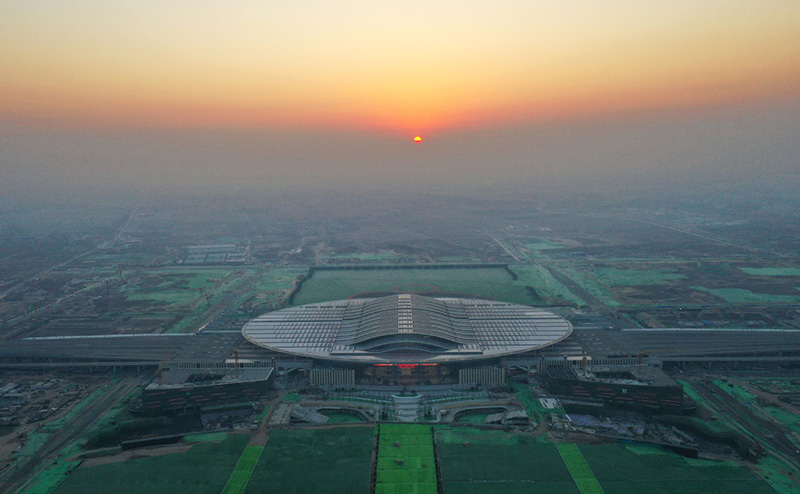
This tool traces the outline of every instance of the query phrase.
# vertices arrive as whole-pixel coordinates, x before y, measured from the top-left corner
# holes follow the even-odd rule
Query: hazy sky
[[[652,171],[705,174],[757,168],[783,173],[798,165],[800,121],[800,4],[797,0],[655,1],[644,0],[440,1],[369,2],[365,1],[258,1],[0,0],[0,192],[83,184],[275,184],[283,181],[393,183],[453,182],[500,183],[566,174],[603,177]],[[410,143],[416,133],[426,138],[422,144]]]

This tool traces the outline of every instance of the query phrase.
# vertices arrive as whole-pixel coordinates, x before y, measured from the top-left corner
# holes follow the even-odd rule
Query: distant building
[[[247,258],[243,248],[233,244],[212,244],[208,245],[202,245],[188,246],[187,253],[183,264],[199,265],[204,264],[242,264],[246,262]]]
[[[221,367],[223,368],[180,368],[170,369],[163,373],[161,384],[153,382],[143,390],[141,407],[138,411],[145,414],[161,414],[194,411],[203,412],[225,404],[249,404],[258,400],[267,393],[273,369],[269,367],[243,368]]]
[[[650,413],[683,414],[683,389],[679,384],[658,367],[648,366],[605,366],[584,369],[574,365],[552,365],[545,368],[544,378],[549,392],[559,396],[568,397],[585,402],[600,402],[609,407],[626,408]]]

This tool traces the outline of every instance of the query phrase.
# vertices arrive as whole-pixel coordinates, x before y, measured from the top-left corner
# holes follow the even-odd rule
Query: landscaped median
[[[264,446],[247,446],[243,452],[223,491],[223,494],[242,494],[245,490],[252,474],[264,449]]]
[[[375,494],[437,494],[437,481],[432,432],[430,426],[409,424],[384,424],[380,426],[379,446],[377,464]]]
[[[575,483],[582,494],[604,494],[604,490],[600,485],[591,469],[585,460],[580,450],[576,444],[566,443],[558,443],[556,446]]]

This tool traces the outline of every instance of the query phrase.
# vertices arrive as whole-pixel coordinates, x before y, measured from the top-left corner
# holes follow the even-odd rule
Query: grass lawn
[[[131,460],[92,466],[82,466],[73,471],[55,490],[53,494],[80,494],[111,491],[115,494],[148,494],[160,492],[175,494],[219,494],[227,483],[250,436],[239,434],[230,434],[221,442],[196,442],[187,452]]]
[[[641,447],[632,450],[620,444],[608,444],[604,445],[580,445],[580,451],[606,494],[638,494],[644,492],[650,494],[774,494],[772,488],[746,467],[732,462],[688,459],[671,452],[655,448],[645,449]]]
[[[493,430],[482,430],[464,427],[442,427],[436,427],[436,435],[445,494],[478,493],[513,493],[580,494],[556,448],[553,444],[536,442],[532,437]]]
[[[369,494],[370,472],[375,427],[363,427],[342,427],[319,429],[273,430],[244,492],[248,494],[274,493],[279,494],[314,494],[322,492],[329,494]]]

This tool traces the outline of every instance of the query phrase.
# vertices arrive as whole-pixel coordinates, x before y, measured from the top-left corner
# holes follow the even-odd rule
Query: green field
[[[477,429],[454,427],[436,427],[436,434],[445,494],[519,493],[566,494],[580,494],[554,444],[536,442],[532,437],[512,434],[501,431],[482,431]]]
[[[711,289],[700,286],[691,286],[692,289],[709,293],[722,299],[726,302],[732,304],[791,304],[800,303],[800,293],[797,295],[775,295],[763,293],[755,293],[747,289],[733,288],[721,288]]]
[[[490,414],[484,413],[473,413],[469,414],[463,414],[455,421],[460,423],[483,424],[486,418]]]
[[[697,493],[710,494],[774,494],[772,488],[747,468],[732,462],[688,459],[673,453],[655,448],[638,447],[632,450],[620,444],[608,444],[606,445],[580,445],[580,451],[606,494],[693,494]]]
[[[371,455],[374,439],[374,427],[344,427],[324,429],[276,430],[271,432],[268,441],[244,492],[248,494],[272,493],[279,494],[312,494],[322,492],[329,494],[369,494]]]
[[[380,428],[380,437],[377,461],[376,494],[437,494],[436,470],[434,455],[433,439],[430,426],[405,424],[382,424]]]
[[[502,268],[449,268],[447,269],[399,269],[377,270],[326,270],[316,271],[312,277],[304,283],[301,289],[294,298],[294,305],[298,305],[349,298],[355,295],[376,292],[412,293],[435,292],[463,294],[467,296],[475,295],[513,303],[532,305],[542,302],[525,291],[523,283],[513,280],[510,274]]]
[[[389,261],[399,258],[401,256],[393,252],[366,252],[362,253],[338,254],[323,255],[319,257],[330,260],[351,261],[366,261],[370,262]]]
[[[739,269],[748,274],[758,276],[795,276],[800,277],[800,268],[788,267],[765,267],[761,268],[747,267],[742,267]]]
[[[605,304],[611,307],[615,307],[620,305],[610,288],[599,281],[592,278],[583,272],[571,267],[562,267],[557,268],[560,273],[568,277],[581,286],[582,288],[596,297]]]
[[[211,432],[207,433],[191,434],[185,437],[184,441],[188,443],[201,442],[220,442],[225,440],[228,436],[228,432]]]
[[[260,446],[247,446],[244,450],[222,493],[225,494],[242,494],[247,486],[253,471],[263,451],[264,447]]]
[[[203,292],[209,293],[220,285],[224,284],[235,271],[220,269],[185,269],[181,270],[167,269],[159,269],[148,272],[153,277],[140,281],[126,284],[121,288],[128,301],[144,301],[162,304],[174,307],[186,306],[200,301],[203,296]]]
[[[800,437],[800,416],[794,414],[773,406],[763,406],[762,409],[771,416],[785,425],[792,431]]]
[[[195,442],[187,452],[131,460],[86,467],[82,466],[73,471],[55,490],[54,494],[80,494],[112,491],[116,494],[149,494],[159,492],[168,492],[172,494],[219,494],[227,483],[242,452],[249,439],[248,435],[230,434],[226,439],[218,443],[210,442]]]
[[[605,284],[612,286],[631,286],[654,285],[668,284],[673,281],[686,278],[684,276],[673,272],[657,270],[623,269],[615,268],[597,268],[595,272],[596,277]]]
[[[511,380],[507,383],[516,393],[516,397],[525,407],[527,413],[531,420],[538,421],[544,420],[547,414],[565,415],[565,411],[560,408],[545,409],[537,397],[533,395],[531,388],[528,385]]]
[[[247,292],[239,305],[245,310],[249,312],[260,312],[281,307],[284,300],[293,289],[298,279],[307,273],[307,269],[303,268],[287,267],[272,267],[260,274],[258,279],[252,289]]]
[[[564,248],[564,246],[546,239],[532,238],[522,242],[522,244],[526,250],[531,251],[536,251],[556,249],[560,249]]]
[[[328,423],[332,424],[337,423],[350,423],[365,422],[364,419],[354,414],[346,412],[325,412],[324,415],[330,418]]]
[[[97,399],[104,395],[112,385],[119,380],[115,379],[107,384],[97,389],[92,393],[83,399],[66,414],[56,419],[54,419],[45,423],[41,426],[40,430],[44,432],[53,432],[61,428],[83,412],[83,410],[93,403]]]
[[[529,265],[515,265],[511,268],[518,276],[517,283],[526,286],[530,286],[535,290],[537,294],[547,305],[566,304],[571,304],[579,306],[585,305],[585,302],[579,297],[574,294],[560,282],[556,280],[548,270],[543,266],[536,264]]]

